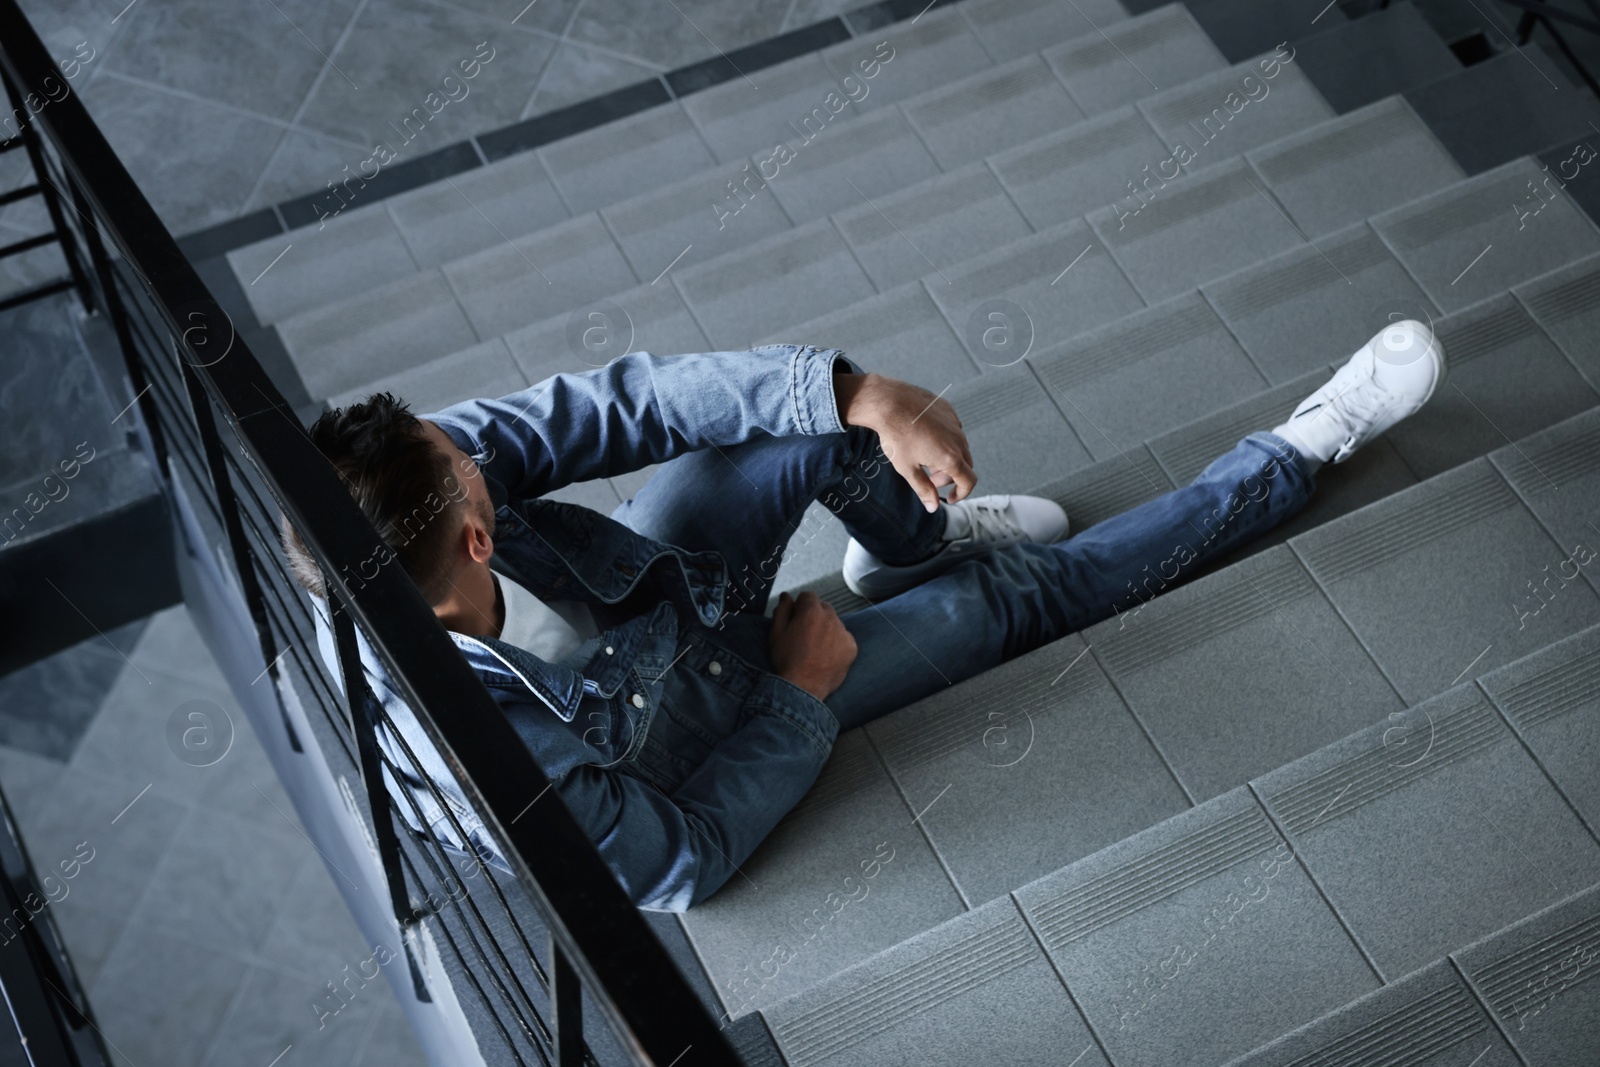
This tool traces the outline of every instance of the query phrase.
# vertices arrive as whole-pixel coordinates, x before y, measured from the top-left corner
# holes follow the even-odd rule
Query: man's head
[[[494,509],[477,465],[433,422],[416,418],[404,403],[388,392],[372,394],[365,401],[322,414],[308,432],[312,441],[340,474],[354,499],[431,606],[440,604],[454,595],[462,569],[486,564],[493,550]],[[286,517],[280,529],[284,550],[298,585],[325,597],[321,571]]]

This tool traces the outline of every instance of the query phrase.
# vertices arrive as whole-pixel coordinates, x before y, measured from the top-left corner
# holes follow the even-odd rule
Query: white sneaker
[[[960,561],[1003,545],[1025,542],[1054,542],[1066,537],[1069,525],[1065,511],[1051,499],[1029,496],[994,495],[941,504],[947,515],[944,545],[929,558],[913,564],[898,566],[883,563],[852,538],[846,548],[842,573],[849,590],[871,601],[893,596],[943,572]]]
[[[1427,326],[1414,320],[1405,320],[1386,326],[1349,359],[1326,384],[1306,398],[1274,432],[1318,460],[1339,464],[1359,447],[1424,406],[1442,379],[1445,366],[1443,348]]]

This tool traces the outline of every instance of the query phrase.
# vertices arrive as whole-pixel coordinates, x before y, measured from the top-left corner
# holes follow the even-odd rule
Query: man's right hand
[[[775,673],[821,700],[825,699],[842,684],[858,652],[856,641],[831,604],[823,601],[813,592],[805,591],[797,599],[786,592],[781,594],[774,611],[769,651]]]

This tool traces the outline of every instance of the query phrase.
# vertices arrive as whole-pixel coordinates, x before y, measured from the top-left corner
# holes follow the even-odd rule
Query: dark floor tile
[[[529,118],[515,124],[477,135],[475,139],[487,160],[492,161],[594,130],[609,123],[666,103],[672,98],[660,79],[649,79],[610,91],[586,101]]]
[[[131,653],[148,620],[139,620],[95,637],[0,677],[0,743],[64,763],[71,756],[125,665],[124,655]]]
[[[674,95],[680,97],[820,49],[850,37],[849,28],[836,16],[667,72],[663,77]]]

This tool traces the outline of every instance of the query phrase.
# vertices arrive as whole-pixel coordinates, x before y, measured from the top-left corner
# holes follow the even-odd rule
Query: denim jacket
[[[638,351],[581,374],[562,374],[498,399],[470,399],[426,415],[478,464],[496,511],[495,551],[490,563],[543,599],[613,605],[643,583],[655,607],[586,641],[562,662],[550,663],[500,639],[449,632],[635,903],[647,908],[682,911],[724,883],[816,779],[838,732],[838,723],[822,701],[766,671],[745,697],[739,726],[671,796],[624,769],[643,743],[686,627],[714,627],[722,617],[727,574],[719,553],[687,551],[649,539],[590,509],[541,497],[568,484],[627,473],[702,447],[735,445],[759,435],[843,433],[832,373],[860,369],[837,350],[785,343],[751,350],[660,356]],[[412,713],[387,682],[383,669],[358,627],[357,636],[367,683],[398,731],[379,730],[379,743],[401,780],[385,767],[385,782],[409,827],[509,872],[509,865]],[[315,597],[319,648],[334,677],[339,677],[325,601]],[[442,809],[423,786],[425,776],[439,789],[450,810]]]

